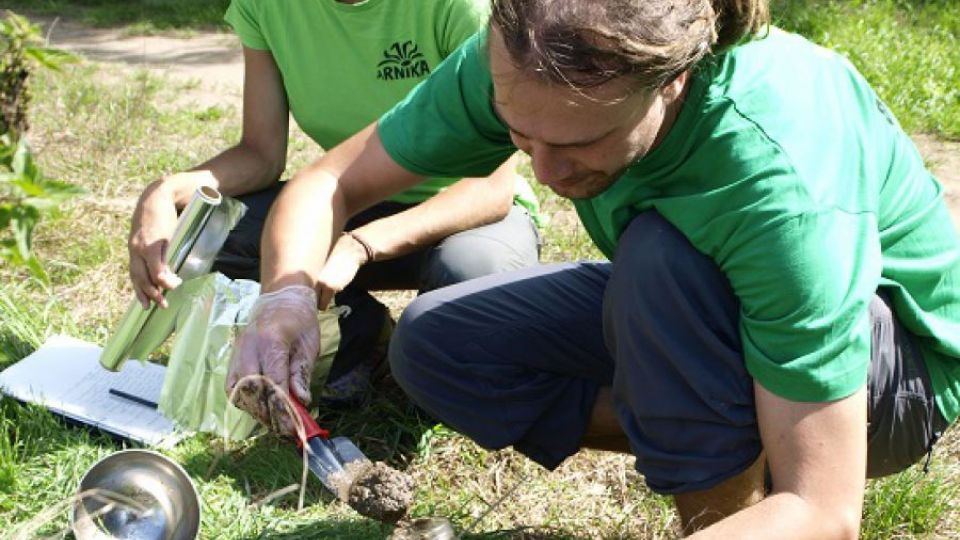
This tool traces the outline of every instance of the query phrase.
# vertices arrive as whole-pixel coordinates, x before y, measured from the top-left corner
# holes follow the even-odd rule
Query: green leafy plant
[[[38,66],[58,71],[64,62],[72,61],[74,57],[65,52],[42,46],[43,42],[39,29],[24,18],[8,11],[6,19],[0,22],[0,128],[0,260],[16,266],[26,267],[37,278],[47,282],[47,276],[42,265],[31,248],[33,232],[44,211],[81,192],[78,187],[44,177],[35,163],[25,136],[28,127],[29,79],[31,69]]]

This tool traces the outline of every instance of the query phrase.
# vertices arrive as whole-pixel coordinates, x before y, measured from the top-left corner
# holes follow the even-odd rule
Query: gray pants
[[[614,263],[583,263],[551,265],[483,278],[423,295],[408,307],[399,323],[389,352],[394,379],[426,410],[487,448],[513,447],[550,469],[578,450],[600,387],[611,386],[618,418],[636,457],[636,468],[655,492],[670,494],[708,489],[748,468],[761,452],[751,378],[745,369],[738,330],[739,304],[726,279],[712,261],[692,248],[682,234],[653,211],[638,216],[624,233]],[[904,469],[926,453],[946,424],[935,407],[926,368],[910,336],[901,328],[882,293],[869,306],[874,330],[870,374],[869,474],[879,476]]]

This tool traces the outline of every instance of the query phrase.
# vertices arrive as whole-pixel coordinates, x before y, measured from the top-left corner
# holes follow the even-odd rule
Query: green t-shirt
[[[574,201],[581,220],[596,244],[609,258],[616,250],[620,234],[637,213],[654,208],[724,271],[740,301],[740,330],[747,369],[764,387],[785,398],[798,401],[828,401],[849,395],[865,383],[870,353],[869,302],[879,287],[889,287],[898,319],[919,338],[941,410],[949,421],[956,418],[960,409],[960,246],[938,183],[925,168],[914,145],[862,77],[846,60],[797,36],[773,29],[770,35],[704,61],[695,72],[683,109],[662,144],[634,164],[606,191],[591,199]],[[381,119],[380,134],[390,155],[405,167],[425,174],[483,174],[513,150],[505,127],[491,107],[492,86],[481,34],[446,61],[419,89]]]
[[[330,149],[368,125],[404,97],[465,40],[485,24],[489,11],[487,0],[369,0],[356,4],[346,4],[332,0],[232,0],[224,18],[235,30],[244,46],[271,52],[281,72],[290,110],[300,127],[323,148]],[[428,199],[460,178],[437,175],[393,198],[397,202],[416,203]],[[529,186],[518,179],[518,199],[535,212],[536,204]]]

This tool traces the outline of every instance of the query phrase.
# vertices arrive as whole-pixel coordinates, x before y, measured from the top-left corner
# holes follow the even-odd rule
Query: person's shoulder
[[[490,3],[486,0],[414,0],[418,5],[425,4],[432,4],[433,8],[442,13],[452,13],[461,16],[465,14],[479,20],[486,20],[489,14],[490,8]]]

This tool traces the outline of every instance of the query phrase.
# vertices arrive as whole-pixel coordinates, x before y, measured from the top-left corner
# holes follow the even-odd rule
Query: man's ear
[[[671,81],[661,88],[661,93],[664,99],[668,102],[672,102],[681,96],[691,73],[687,70],[678,75]]]

